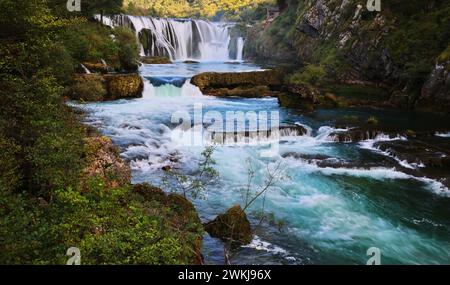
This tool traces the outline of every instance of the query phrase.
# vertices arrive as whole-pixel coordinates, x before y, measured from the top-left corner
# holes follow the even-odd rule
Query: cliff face
[[[262,23],[251,28],[248,34],[246,53],[249,58],[282,62],[296,62],[298,75],[293,78],[310,78],[309,74],[311,70],[319,71],[318,76],[319,82],[311,82],[315,85],[326,82],[345,84],[373,84],[389,88],[391,96],[391,103],[400,107],[415,107],[447,112],[450,108],[450,97],[448,85],[450,22],[450,2],[437,0],[405,1],[396,0],[388,1],[381,1],[381,11],[368,11],[366,0],[287,0],[289,5],[272,23]]]

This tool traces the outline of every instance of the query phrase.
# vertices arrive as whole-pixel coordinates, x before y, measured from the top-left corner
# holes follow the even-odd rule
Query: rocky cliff
[[[249,58],[266,61],[295,63],[295,71],[288,78],[289,83],[298,83],[319,86],[334,84],[368,85],[382,87],[389,91],[391,104],[398,107],[409,108],[417,108],[445,112],[450,111],[450,94],[448,86],[450,51],[449,43],[450,35],[450,2],[437,0],[403,1],[399,0],[381,1],[381,11],[369,11],[366,0],[285,0],[280,2],[286,7],[274,21],[255,24],[248,32],[245,54]]]

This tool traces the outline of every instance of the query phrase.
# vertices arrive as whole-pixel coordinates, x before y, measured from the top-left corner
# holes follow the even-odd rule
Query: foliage
[[[147,200],[133,191],[129,185],[117,188],[109,188],[107,181],[89,178],[87,187],[80,188],[80,184],[87,185],[80,175],[88,160],[84,142],[85,132],[72,110],[63,101],[64,86],[72,80],[74,65],[85,60],[99,61],[104,58],[119,69],[134,61],[136,54],[134,36],[130,42],[130,31],[120,30],[116,31],[116,40],[112,39],[110,30],[79,16],[68,16],[54,7],[55,1],[45,0],[0,0],[0,153],[0,264],[64,264],[67,259],[65,255],[67,248],[77,246],[82,250],[82,264],[179,264],[192,263],[197,254],[193,251],[194,245],[198,247],[202,231],[197,221],[179,220],[183,216],[166,201]],[[95,85],[81,87],[95,90],[101,88]]]
[[[99,62],[103,59],[111,66],[115,68],[120,68],[119,47],[111,36],[111,31],[107,28],[99,24],[92,23],[87,21],[83,18],[76,18],[71,21],[70,26],[64,31],[61,38],[64,45],[67,48],[68,52],[76,62]]]
[[[297,84],[306,84],[310,85],[315,86],[323,84],[326,77],[326,73],[323,67],[324,66],[310,64],[295,73],[291,74],[288,78],[288,82],[290,83]]]
[[[64,187],[75,184],[78,177],[78,172],[81,166],[81,129],[71,112],[67,112],[67,108],[63,104],[61,96],[62,90],[60,83],[67,74],[54,76],[56,72],[70,72],[70,68],[65,68],[57,65],[58,61],[50,60],[57,46],[55,42],[56,35],[65,25],[64,21],[56,19],[50,15],[44,1],[1,1],[1,20],[10,19],[17,24],[16,31],[23,34],[2,33],[0,51],[0,133],[7,144],[17,146],[15,154],[18,183],[13,188],[24,189],[45,195],[51,196],[50,190],[56,187]],[[12,12],[11,8],[17,9],[23,13]],[[17,7],[22,2],[23,6]]]
[[[270,0],[194,0],[190,1],[184,0],[125,0],[124,4],[126,12],[132,14],[157,16],[160,17],[173,17],[182,18],[193,17],[213,19],[219,19],[224,17],[230,20],[237,20],[243,18],[251,18],[251,12],[257,9],[261,9],[261,4],[274,3]]]
[[[392,1],[392,3],[387,4],[389,8],[396,17],[395,29],[388,36],[387,43],[396,63],[402,67],[401,79],[408,82],[408,87],[412,90],[420,90],[421,86],[432,69],[438,56],[448,47],[450,36],[450,5],[444,1],[433,1],[435,5],[428,5],[430,1]]]
[[[104,81],[103,77],[95,74],[93,74],[88,77],[80,77],[74,79],[74,83],[70,86],[66,88],[65,94],[70,98],[75,100],[92,101],[102,101],[107,93],[106,89],[104,85]]]
[[[213,167],[214,161],[212,157],[215,147],[209,146],[201,153],[202,157],[196,168],[190,176],[176,170],[168,170],[162,180],[164,187],[174,192],[181,192],[186,199],[188,195],[195,199],[201,197],[207,186],[214,182],[218,175],[217,171]]]
[[[124,28],[114,28],[115,41],[117,44],[119,49],[118,53],[120,64],[122,69],[127,70],[138,70],[137,61],[140,55],[139,52],[139,47],[134,33],[130,29]]]
[[[62,34],[61,38],[63,43],[67,50],[68,54],[72,57],[74,62],[78,64],[82,62],[100,63],[103,59],[111,67],[117,70],[131,70],[133,71],[137,69],[137,61],[139,58],[139,48],[134,34],[130,29],[124,28],[117,28],[112,31],[108,28],[98,23],[89,22],[84,18],[72,18],[69,25]]]
[[[65,18],[82,16],[89,17],[100,14],[111,14],[118,13],[122,12],[123,0],[81,0],[81,12],[69,12],[67,9],[67,0],[47,0],[49,6],[52,10],[55,15],[61,16]]]
[[[175,223],[173,210],[160,201],[153,200],[149,201],[132,191],[129,186],[115,189],[106,189],[103,182],[99,180],[90,180],[89,192],[81,192],[70,188],[56,191],[51,202],[37,200],[26,195],[1,196],[0,205],[0,213],[4,218],[0,219],[0,232],[2,239],[0,250],[4,254],[0,256],[0,264],[64,264],[68,258],[65,254],[68,248],[74,246],[80,248],[82,264],[190,264],[195,258],[195,254],[192,250],[202,232],[199,228],[180,235],[177,228],[168,226],[168,223]]]
[[[251,161],[247,158],[247,183],[243,189],[241,190],[241,194],[243,202],[243,211],[247,210],[261,197],[262,201],[261,213],[264,213],[265,206],[265,202],[266,194],[275,187],[277,183],[284,179],[288,178],[285,174],[281,162],[277,163],[274,165],[267,164],[265,168],[265,173],[263,181],[255,181],[257,171],[255,167]]]

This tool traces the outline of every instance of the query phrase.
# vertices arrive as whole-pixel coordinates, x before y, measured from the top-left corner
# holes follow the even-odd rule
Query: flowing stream
[[[280,116],[280,124],[301,125],[307,129],[307,134],[288,133],[281,137],[277,155],[265,158],[260,155],[267,145],[231,145],[219,146],[214,150],[215,168],[220,173],[219,181],[206,190],[203,198],[193,200],[203,222],[209,221],[235,204],[242,204],[241,190],[247,182],[249,165],[256,171],[254,184],[263,184],[269,167],[281,164],[284,176],[267,194],[264,204],[265,211],[272,214],[274,220],[261,223],[253,212],[262,207],[261,199],[249,211],[249,218],[255,230],[254,241],[234,251],[231,262],[235,264],[366,264],[368,259],[367,250],[372,247],[380,248],[382,264],[450,264],[450,191],[439,180],[413,175],[404,170],[406,164],[413,168],[421,166],[394,159],[373,146],[375,142],[386,140],[407,140],[403,137],[391,138],[381,135],[372,140],[352,143],[335,142],[330,134],[346,130],[337,128],[334,119],[358,112],[366,116],[375,111],[357,110],[320,110],[309,116],[280,107],[276,98],[253,99],[233,98],[220,98],[205,96],[189,80],[196,74],[207,71],[240,72],[259,70],[259,66],[251,64],[226,64],[231,59],[242,60],[243,39],[238,39],[237,45],[239,52],[235,58],[230,58],[228,49],[230,38],[227,29],[219,24],[197,21],[156,19],[126,16],[138,34],[143,29],[151,29],[155,38],[155,49],[144,51],[155,55],[157,49],[163,50],[179,62],[165,65],[143,65],[139,71],[145,82],[144,97],[139,99],[86,104],[81,106],[88,112],[86,122],[97,127],[122,149],[122,157],[131,162],[134,183],[148,182],[159,186],[164,175],[163,167],[170,166],[189,173],[201,159],[202,145],[191,146],[170,121],[174,113],[183,111],[193,114],[195,105],[201,104],[203,113],[214,111],[224,115],[228,112],[263,112],[278,111]],[[224,262],[222,242],[205,234],[203,252],[207,263],[220,265]],[[378,110],[377,117],[387,121],[401,122],[401,116]],[[189,45],[200,30],[198,53],[190,51]],[[450,139],[447,133],[438,133],[435,139],[447,146]],[[178,61],[195,57],[202,63],[187,64]],[[420,125],[423,120],[407,123]],[[112,26],[114,20],[106,19]]]
[[[266,174],[265,168],[281,161],[286,175],[267,195],[264,209],[274,215],[275,219],[284,221],[285,226],[280,229],[278,225],[266,222],[256,228],[256,236],[252,243],[240,249],[233,255],[232,262],[238,264],[365,264],[368,258],[366,254],[369,247],[377,247],[381,250],[383,263],[402,264],[448,264],[450,251],[450,202],[448,189],[437,180],[413,176],[401,171],[401,165],[387,161],[388,157],[370,147],[374,141],[389,139],[381,136],[374,140],[360,143],[335,143],[329,135],[336,131],[328,117],[343,116],[346,111],[342,110],[330,115],[305,116],[292,110],[280,108],[276,98],[256,99],[204,97],[198,88],[189,83],[189,78],[198,73],[208,71],[243,71],[258,70],[258,66],[247,64],[201,63],[195,64],[176,63],[168,65],[144,65],[140,71],[145,80],[144,97],[139,99],[87,104],[83,106],[89,112],[87,122],[98,127],[122,149],[122,156],[131,162],[134,183],[147,182],[159,185],[164,174],[162,167],[171,165],[187,172],[199,161],[203,146],[190,146],[173,134],[172,114],[181,111],[193,112],[194,104],[202,104],[203,112],[216,111],[224,114],[228,111],[280,111],[280,123],[305,125],[309,131],[304,135],[282,136],[280,143],[279,155],[269,158],[262,158],[259,153],[264,146],[218,146],[214,153],[215,167],[220,174],[220,181],[206,191],[205,197],[194,201],[203,221],[208,221],[235,204],[242,203],[240,191],[247,180],[247,163],[251,163],[256,171],[255,183],[261,183]],[[223,264],[222,242],[205,234],[204,253],[207,263]],[[321,159],[339,161],[345,166],[339,167],[322,166],[317,162]],[[253,225],[258,224],[258,219],[250,212],[250,218]],[[439,139],[448,140],[446,136],[440,134]],[[255,205],[254,209],[261,207],[260,203]]]

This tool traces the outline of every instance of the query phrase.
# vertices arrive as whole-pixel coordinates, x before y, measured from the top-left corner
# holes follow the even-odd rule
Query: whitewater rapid
[[[203,147],[189,145],[171,122],[171,114],[182,111],[192,113],[195,104],[202,104],[204,112],[215,111],[224,114],[231,111],[280,111],[280,123],[305,127],[306,135],[288,131],[281,136],[278,156],[262,159],[260,152],[266,145],[223,145],[216,148],[213,157],[216,162],[214,166],[220,175],[219,182],[208,189],[203,198],[194,201],[203,221],[210,220],[233,205],[242,203],[241,190],[246,183],[249,163],[256,169],[255,185],[263,183],[267,174],[266,169],[281,163],[284,170],[284,178],[266,195],[265,208],[278,221],[285,221],[285,227],[280,229],[275,225],[267,222],[255,228],[256,234],[253,241],[235,253],[231,262],[238,264],[363,264],[367,259],[366,251],[370,247],[381,248],[384,263],[401,264],[436,264],[449,263],[449,190],[441,182],[425,177],[417,177],[402,171],[407,162],[396,161],[390,155],[373,147],[375,142],[385,140],[406,140],[401,136],[392,138],[381,135],[373,140],[356,143],[340,143],[335,141],[334,133],[347,131],[348,128],[334,128],[327,122],[307,117],[287,109],[280,108],[276,98],[257,99],[219,98],[203,96],[198,88],[189,83],[194,74],[207,71],[248,71],[258,69],[255,65],[232,65],[220,63],[194,64],[177,63],[172,65],[143,65],[140,71],[145,81],[144,97],[139,99],[86,104],[82,106],[87,112],[86,122],[97,127],[120,147],[122,157],[130,162],[133,172],[133,183],[148,182],[159,186],[164,175],[162,168],[168,165],[189,173],[200,160]],[[204,254],[207,262],[221,264],[223,260],[222,242],[205,235]],[[248,213],[253,226],[258,225],[258,219],[252,214],[262,205],[260,200]],[[386,159],[392,159],[391,163],[386,165]]]

